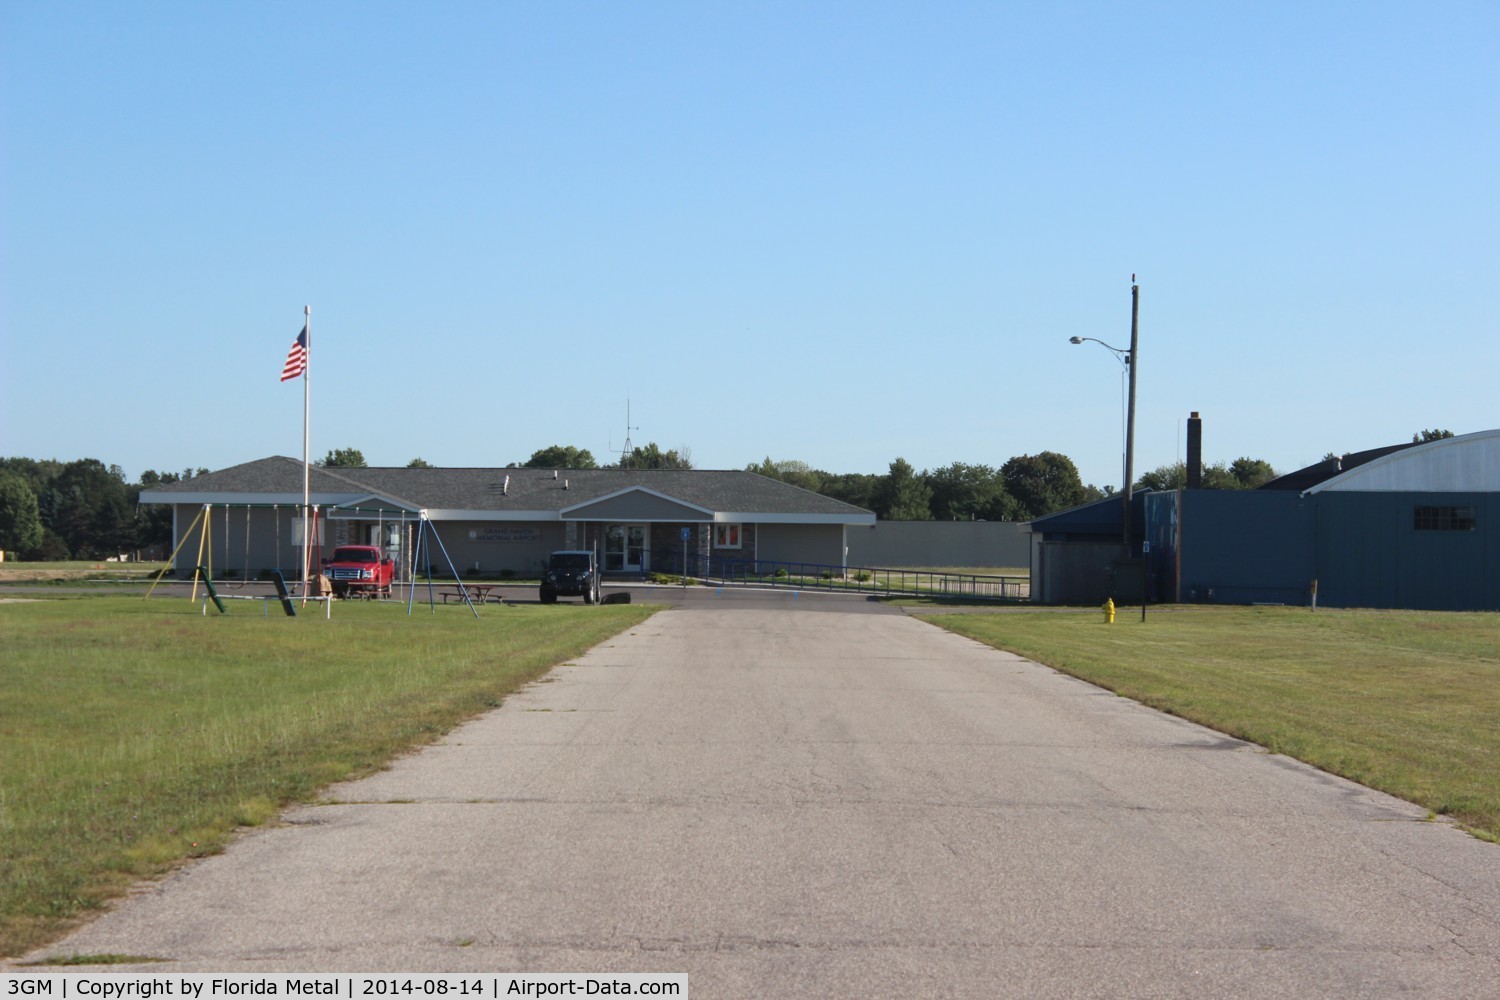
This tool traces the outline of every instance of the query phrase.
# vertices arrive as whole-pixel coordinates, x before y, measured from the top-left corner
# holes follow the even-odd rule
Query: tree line
[[[171,545],[172,511],[167,505],[139,505],[139,493],[206,472],[205,467],[174,472],[145,471],[137,482],[129,483],[121,467],[90,458],[69,462],[23,458],[0,458],[0,548],[29,560],[91,560]]]
[[[509,462],[508,468],[572,469],[692,469],[691,454],[688,448],[663,450],[654,441],[644,446],[637,446],[615,463],[600,466],[590,451],[573,446],[554,445],[537,450],[524,462]],[[361,450],[356,448],[331,449],[325,457],[315,463],[321,467],[340,468],[364,468],[368,466]],[[406,468],[432,468],[432,464],[417,456],[407,463]]]
[[[1084,484],[1072,459],[1054,451],[1015,456],[999,467],[958,462],[936,469],[918,471],[902,457],[893,460],[884,474],[833,473],[813,468],[803,461],[766,459],[746,466],[747,470],[870,510],[883,520],[1029,520],[1115,494],[1114,486],[1098,487]],[[569,445],[553,445],[534,451],[527,460],[508,463],[511,468],[573,469],[693,469],[688,448],[664,450],[653,442],[634,448],[616,463],[600,465],[589,450]],[[1204,489],[1252,489],[1277,476],[1275,470],[1264,460],[1244,458],[1203,467]],[[1135,484],[1138,490],[1172,490],[1186,485],[1186,466],[1180,462],[1145,472]],[[318,464],[327,467],[366,467],[359,448],[332,449]],[[425,460],[415,457],[407,467],[431,467]]]
[[[1084,484],[1072,459],[1051,450],[1012,457],[999,467],[959,462],[919,472],[902,457],[891,462],[885,474],[832,474],[798,461],[766,460],[746,466],[748,470],[871,510],[882,520],[980,520],[1027,521],[1117,494],[1115,487]],[[1276,477],[1276,471],[1264,460],[1243,458],[1203,467],[1203,487],[1209,489],[1253,489]],[[1146,472],[1134,485],[1135,490],[1174,490],[1186,484],[1185,464],[1179,462]]]

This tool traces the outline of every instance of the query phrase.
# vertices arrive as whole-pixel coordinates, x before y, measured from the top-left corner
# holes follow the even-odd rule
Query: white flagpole
[[[306,339],[303,377],[304,381],[304,437],[303,460],[304,470],[303,509],[303,553],[302,558],[303,594],[304,600],[308,595],[309,586],[311,542],[310,535],[312,528],[310,512],[309,468],[310,434],[310,358],[311,354],[310,305],[305,305],[305,324],[304,328]]]

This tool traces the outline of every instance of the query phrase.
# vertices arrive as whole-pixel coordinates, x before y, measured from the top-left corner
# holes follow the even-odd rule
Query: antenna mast
[[[628,467],[628,463],[633,451],[631,436],[631,431],[640,428],[631,425],[631,401],[627,395],[627,423],[624,442],[622,446],[620,465],[622,469]]]

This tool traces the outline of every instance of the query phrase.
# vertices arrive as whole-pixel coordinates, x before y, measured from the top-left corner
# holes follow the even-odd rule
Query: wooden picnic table
[[[451,599],[463,602],[465,598],[464,593],[466,588],[470,600],[476,603],[485,603],[490,592],[498,587],[498,584],[471,584],[449,588],[442,590],[441,595],[445,604],[449,603]]]

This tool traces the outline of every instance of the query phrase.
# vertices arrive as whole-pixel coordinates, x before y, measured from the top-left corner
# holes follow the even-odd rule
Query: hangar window
[[[1476,527],[1476,515],[1474,506],[1425,506],[1419,505],[1414,507],[1414,529],[1421,531],[1474,531]]]

